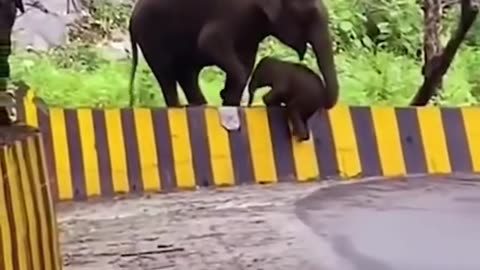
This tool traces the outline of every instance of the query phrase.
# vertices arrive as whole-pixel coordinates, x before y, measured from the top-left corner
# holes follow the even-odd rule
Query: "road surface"
[[[269,187],[251,186],[233,188],[220,191],[204,190],[172,194],[162,194],[142,198],[93,203],[64,203],[57,208],[65,270],[123,269],[134,270],[166,269],[171,270],[239,270],[243,269],[264,270],[314,270],[459,270],[480,269],[480,260],[477,255],[480,245],[480,182],[472,181],[480,178],[468,177],[460,181],[447,178],[421,177],[409,180],[363,181],[352,184],[325,183],[305,184],[281,184]]]

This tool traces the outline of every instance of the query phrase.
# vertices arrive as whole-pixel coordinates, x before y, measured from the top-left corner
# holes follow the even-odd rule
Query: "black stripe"
[[[121,109],[121,115],[122,129],[124,137],[124,141],[126,157],[128,178],[129,184],[129,188],[131,193],[142,193],[144,189],[143,184],[141,172],[140,156],[139,152],[138,143],[142,143],[137,138],[135,123],[134,114],[132,109]]]
[[[428,172],[422,140],[416,108],[396,108],[395,110],[399,131],[406,169],[408,174],[423,173]]]
[[[58,182],[56,169],[55,158],[55,153],[53,147],[51,124],[50,120],[49,115],[43,113],[39,113],[38,118],[39,128],[42,134],[45,151],[45,156],[47,167],[48,173],[50,178],[53,183],[51,186],[52,196],[54,200],[58,200],[59,196],[58,189]]]
[[[188,128],[190,139],[195,177],[197,185],[205,187],[214,185],[213,178],[213,171],[211,163],[211,155],[209,147],[208,135],[206,126],[205,109],[201,107],[190,107],[185,111],[187,112]]]
[[[383,175],[378,149],[373,121],[369,107],[351,107],[350,110],[359,153],[360,160],[362,168],[362,177],[375,176]]]
[[[466,133],[462,114],[461,109],[457,108],[442,108],[441,111],[443,125],[451,167],[452,172],[473,172],[473,166],[470,155],[469,147],[467,141],[467,137]]]
[[[270,132],[272,140],[272,147],[274,155],[275,165],[277,175],[279,182],[288,181],[295,181],[297,177],[293,153],[293,149],[290,132],[288,124],[288,119],[285,112],[282,108],[267,107],[268,119]]]
[[[157,158],[159,164],[158,168],[161,181],[161,189],[165,191],[170,191],[176,189],[177,186],[172,145],[169,123],[168,114],[167,109],[156,109],[152,110],[152,119],[154,128],[155,142],[158,157]]]
[[[241,109],[239,106],[238,111],[240,122],[240,129],[235,131],[228,131],[230,149],[231,151],[233,167],[235,178],[235,182],[237,185],[250,183],[254,183],[255,176],[254,175],[253,167],[250,149],[248,131],[245,112],[242,107]]]
[[[315,151],[317,159],[318,167],[320,170],[321,178],[326,179],[330,177],[334,177],[339,175],[339,171],[338,162],[336,158],[336,154],[334,140],[330,121],[327,112],[323,111],[317,111],[308,121],[309,126],[312,131],[314,141]]]
[[[72,181],[72,185],[74,189],[74,200],[85,200],[87,197],[85,182],[86,181],[84,172],[83,155],[81,144],[79,124],[77,110],[65,109],[64,114],[67,138],[68,149],[70,160],[70,165]]]
[[[110,159],[110,154],[107,135],[105,115],[103,110],[92,109],[95,138],[96,143],[95,145],[97,154],[100,177],[101,194],[104,196],[110,197],[114,195],[114,192],[112,175]]]

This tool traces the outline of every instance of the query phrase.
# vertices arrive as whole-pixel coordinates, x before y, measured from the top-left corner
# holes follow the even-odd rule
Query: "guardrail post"
[[[0,126],[9,126],[17,122],[17,115],[16,104],[17,106],[14,90],[6,88],[6,78],[0,78]]]

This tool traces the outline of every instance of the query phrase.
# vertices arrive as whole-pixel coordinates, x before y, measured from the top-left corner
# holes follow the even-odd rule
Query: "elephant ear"
[[[276,21],[279,15],[282,8],[282,0],[257,0],[258,5],[259,5],[262,10],[266,15],[271,22],[272,22]]]

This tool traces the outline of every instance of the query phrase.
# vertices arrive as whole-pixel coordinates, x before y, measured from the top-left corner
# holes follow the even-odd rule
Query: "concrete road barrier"
[[[126,109],[73,109],[51,108],[47,110],[36,107],[33,101],[33,91],[28,91],[18,110],[19,118],[25,119],[28,124],[39,127],[44,135],[47,165],[54,181],[53,194],[59,200],[81,200],[91,197],[130,193],[158,192],[180,189],[191,189],[201,186],[224,186],[292,181],[316,181],[326,179],[347,179],[376,176],[399,176],[418,173],[437,174],[456,172],[480,172],[480,140],[474,139],[480,135],[480,125],[476,122],[480,117],[480,108],[469,107],[457,108],[424,107],[414,108],[401,108],[380,106],[364,107],[338,105],[328,113],[315,115],[310,122],[311,140],[299,143],[292,139],[283,109],[256,107],[239,109],[240,129],[227,131],[220,121],[218,108],[208,107],[171,108],[151,109],[144,108]]]
[[[55,210],[49,188],[43,151],[43,143],[40,133],[36,130],[29,127],[16,126],[0,128],[0,269],[10,270],[29,269],[62,270],[58,240]]]

